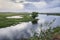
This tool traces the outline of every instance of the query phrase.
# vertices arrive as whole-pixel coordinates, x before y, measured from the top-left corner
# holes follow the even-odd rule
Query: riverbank
[[[31,20],[31,17],[29,15],[31,14],[27,14],[23,13],[24,14],[18,13],[0,13],[0,28],[8,27],[9,26],[19,24],[21,22],[27,22]],[[10,16],[14,16],[14,18],[5,18],[8,17],[12,17]],[[21,17],[20,18],[20,16],[21,16]],[[18,19],[18,17],[19,17],[19,18]]]

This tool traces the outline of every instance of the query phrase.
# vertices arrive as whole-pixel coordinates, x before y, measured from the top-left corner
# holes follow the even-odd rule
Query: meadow
[[[0,28],[9,27],[9,26],[19,24],[21,22],[27,22],[31,20],[31,17],[29,15],[31,14],[25,13],[15,13],[11,12],[13,13],[9,12],[0,12]],[[24,18],[7,18],[5,17],[10,17],[8,16],[22,16]]]

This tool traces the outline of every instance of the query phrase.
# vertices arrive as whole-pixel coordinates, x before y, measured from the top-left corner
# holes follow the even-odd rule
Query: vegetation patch
[[[31,16],[28,16],[31,14],[23,13],[0,13],[0,28],[9,27],[12,25],[15,25],[20,23],[21,22],[27,22],[31,20]],[[5,18],[10,16],[22,16],[24,18],[17,18],[19,19],[15,18]]]

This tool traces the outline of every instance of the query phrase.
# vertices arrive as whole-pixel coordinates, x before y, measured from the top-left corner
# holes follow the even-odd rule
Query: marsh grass
[[[9,27],[12,25],[15,25],[20,23],[21,22],[27,22],[31,20],[31,17],[29,16],[30,14],[25,13],[27,14],[23,13],[0,13],[0,28]],[[8,19],[10,18],[5,18],[10,16],[22,16],[24,18],[17,18],[19,19],[14,18],[12,19],[13,18]]]

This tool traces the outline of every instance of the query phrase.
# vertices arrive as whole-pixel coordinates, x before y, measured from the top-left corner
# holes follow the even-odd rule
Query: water
[[[42,15],[38,14],[40,15],[36,18],[39,18],[38,24],[34,24],[34,25],[30,22],[24,22],[20,24],[18,24],[14,26],[3,28],[0,29],[0,40],[18,40],[23,37],[23,38],[27,38],[33,36],[34,32],[40,33],[41,29],[44,30],[48,29],[50,27],[46,26],[45,27],[45,22],[49,22],[48,23],[54,19],[56,19],[55,22],[50,26],[54,27],[58,26],[60,23],[60,16],[52,16]],[[43,24],[43,27],[41,28],[40,24]],[[33,31],[32,32],[32,30],[33,30]]]
[[[60,16],[56,16],[50,15],[51,16],[43,15],[39,15],[39,17],[37,18],[45,20],[46,22],[50,22],[51,20],[56,19],[54,23],[53,22],[53,26],[60,26]]]
[[[37,27],[37,23],[36,25],[32,25],[32,23],[31,22],[27,22],[25,23],[24,21],[23,23],[13,26],[0,29],[0,40],[18,40],[23,37],[23,38],[27,38],[33,35],[34,33],[33,34],[32,29],[34,31],[38,31],[35,29],[39,28]]]
[[[24,18],[20,16],[11,16],[9,17],[5,17],[8,18]]]

